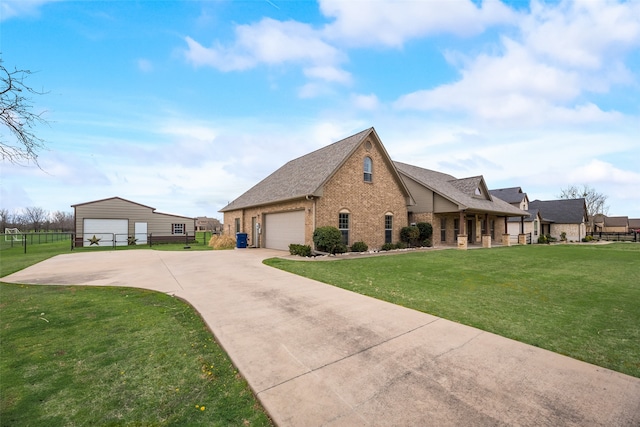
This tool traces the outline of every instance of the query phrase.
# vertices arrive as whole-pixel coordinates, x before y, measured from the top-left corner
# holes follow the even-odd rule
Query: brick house
[[[482,177],[477,177],[458,180],[452,176],[392,161],[373,127],[291,161],[277,170],[222,209],[225,234],[248,233],[248,246],[286,250],[291,243],[313,245],[312,238],[315,229],[322,226],[334,226],[340,229],[347,246],[362,240],[372,249],[380,248],[383,244],[400,241],[400,229],[414,222],[428,221],[433,225],[435,243],[444,235],[444,244],[455,244],[459,233],[464,236],[466,245],[466,230],[470,230],[472,243],[488,230],[501,234],[506,228],[506,217],[527,214],[490,195]],[[494,228],[499,217],[501,226]],[[441,224],[445,231],[441,233]]]
[[[529,203],[530,210],[535,209],[539,210],[544,222],[548,224],[548,229],[543,226],[543,233],[548,234],[557,239],[560,240],[562,232],[566,233],[566,239],[570,241],[579,241],[586,236],[589,220],[584,197],[576,199],[565,199],[545,201],[535,200]]]

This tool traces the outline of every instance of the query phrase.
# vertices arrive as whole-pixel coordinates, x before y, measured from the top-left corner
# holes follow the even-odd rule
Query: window
[[[538,234],[538,222],[536,219],[534,222],[534,236],[537,236]]]
[[[240,225],[240,218],[235,218],[235,227],[236,233],[240,233],[241,232]]]
[[[385,217],[385,243],[392,243],[393,229],[393,216],[390,214],[386,214]]]
[[[363,166],[364,172],[364,181],[367,182],[372,182],[372,161],[370,157],[365,157],[364,160],[364,168]]]
[[[440,227],[440,236],[441,242],[446,242],[446,233],[447,219],[443,217],[440,222],[441,222]]]
[[[454,219],[454,236],[458,236],[459,234],[459,229],[460,231],[459,224],[460,226],[459,221],[460,223],[459,219]]]
[[[172,224],[172,234],[177,234],[181,235],[185,233],[185,224]]]
[[[343,212],[339,213],[339,223],[338,227],[342,235],[342,243],[343,243],[348,246],[349,244],[349,218],[350,214],[347,212]]]

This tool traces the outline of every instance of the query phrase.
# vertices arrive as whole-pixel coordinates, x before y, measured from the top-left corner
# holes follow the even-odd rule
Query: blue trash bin
[[[248,234],[246,233],[236,233],[236,247],[239,248],[247,248],[247,244]]]

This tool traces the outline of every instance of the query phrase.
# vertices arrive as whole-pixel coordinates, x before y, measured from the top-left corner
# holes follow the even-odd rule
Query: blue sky
[[[609,214],[640,218],[640,3],[601,0],[544,2],[343,0],[337,1],[86,1],[4,0],[0,5],[0,50],[5,67],[35,70],[26,82],[48,94],[33,98],[35,112],[43,111],[50,125],[36,129],[48,146],[38,157],[41,168],[1,163],[1,207],[13,211],[30,206],[71,212],[70,205],[116,196],[151,206],[162,212],[222,218],[217,211],[287,161],[373,126],[393,159],[462,177],[483,175],[490,189],[521,186],[531,199],[555,199],[566,186],[587,184],[608,197]]]

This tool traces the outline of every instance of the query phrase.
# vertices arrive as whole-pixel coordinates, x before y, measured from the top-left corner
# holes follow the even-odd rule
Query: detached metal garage
[[[265,247],[270,249],[289,250],[289,244],[305,244],[305,213],[303,209],[299,211],[265,214],[264,223]]]
[[[183,242],[190,237],[195,237],[195,218],[155,212],[155,208],[147,206],[118,197],[105,199],[73,205],[75,221],[75,246],[121,246],[126,245],[130,242],[137,244],[147,244],[149,235],[153,236],[153,241],[158,243],[173,242]]]

